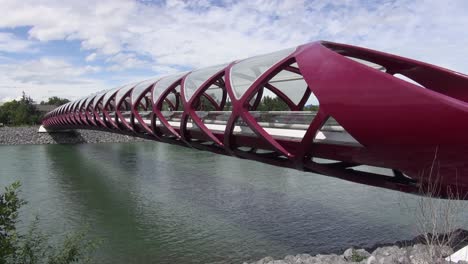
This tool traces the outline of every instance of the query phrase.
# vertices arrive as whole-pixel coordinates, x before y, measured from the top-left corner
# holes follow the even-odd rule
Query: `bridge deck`
[[[266,112],[262,111],[254,111],[249,112],[263,129],[275,138],[294,141],[296,142],[301,141],[314,117],[316,116],[316,112],[312,111],[270,111]],[[318,142],[332,144],[355,145],[361,145],[333,119],[329,119],[318,132],[315,137],[314,142]],[[231,111],[198,111],[197,114],[202,120],[205,126],[215,134],[224,133]],[[179,129],[183,111],[175,111],[171,112],[167,111],[162,113],[169,123],[174,129]],[[233,132],[234,135],[255,136],[255,134],[244,121],[238,120]],[[151,111],[141,111],[140,114],[147,125],[151,125]],[[201,129],[190,119],[187,123],[187,129],[192,131]],[[131,123],[131,111],[121,112],[127,122]],[[162,128],[165,126],[158,120],[156,120],[156,126]],[[115,113],[111,112],[110,116],[115,119]]]

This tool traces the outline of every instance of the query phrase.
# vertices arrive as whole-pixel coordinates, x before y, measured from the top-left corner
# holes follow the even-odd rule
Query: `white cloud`
[[[99,71],[99,68],[90,66],[77,67],[62,59],[56,58],[44,57],[39,59],[17,62],[0,64],[0,101],[10,100],[11,98],[19,96],[23,91],[38,101],[43,100],[51,96],[59,96],[74,99],[83,95],[108,86],[106,83],[95,79],[87,78],[86,74]]]
[[[154,72],[159,73],[156,75],[160,76],[163,76],[171,74],[174,74],[180,72],[180,70],[174,67],[165,65],[156,65],[151,67],[151,68]]]
[[[146,66],[149,67],[149,63],[146,61],[139,59],[136,54],[130,53],[119,53],[117,54],[109,57],[106,61],[113,64],[113,65],[108,68],[108,70],[113,71],[121,71],[127,69],[129,69],[142,68]]]
[[[91,62],[95,60],[97,56],[97,55],[96,53],[92,53],[86,57],[85,60],[87,62]]]
[[[37,50],[34,46],[35,42],[28,40],[23,40],[17,37],[12,33],[2,32],[0,32],[0,52],[5,52],[14,53],[23,52],[28,53],[37,51]]]
[[[468,8],[468,2],[463,0],[443,1],[417,0],[402,0],[373,3],[358,0],[336,1],[317,0],[313,1],[300,0],[282,1],[251,0],[211,2],[207,0],[191,1],[168,0],[165,4],[154,4],[150,1],[112,0],[97,1],[81,0],[58,1],[52,0],[0,0],[0,28],[11,28],[29,25],[29,40],[23,40],[22,46],[10,34],[3,47],[0,34],[0,49],[15,46],[18,52],[27,51],[31,41],[47,42],[53,40],[78,40],[83,50],[93,52],[83,59],[88,62],[96,62],[96,58],[102,58],[109,66],[102,65],[96,68],[77,67],[65,68],[66,75],[75,77],[78,82],[84,79],[97,85],[104,83],[86,77],[86,74],[98,71],[118,72],[119,78],[127,70],[142,69],[153,70],[156,75],[171,73],[181,68],[199,67],[222,63],[321,39],[364,46],[421,60],[451,68],[463,72],[468,72],[468,48],[468,37],[465,26],[468,22],[465,12]],[[28,74],[28,82],[47,83],[46,78],[58,78],[50,75],[50,69],[44,73]],[[20,78],[21,69],[15,78]],[[131,75],[124,78],[131,79]]]
[[[15,100],[20,100],[21,98],[21,96],[19,96],[15,98],[9,97],[5,97],[0,99],[0,105],[6,102],[9,102]]]

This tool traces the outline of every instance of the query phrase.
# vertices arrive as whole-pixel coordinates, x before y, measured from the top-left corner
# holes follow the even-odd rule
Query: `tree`
[[[305,111],[315,111],[315,112],[319,110],[319,106],[317,105],[309,104],[311,105],[306,105],[304,108]]]
[[[20,185],[17,181],[10,186],[5,188],[5,192],[0,195],[0,264],[4,264],[7,257],[13,255],[16,250],[16,246],[18,238],[18,235],[16,231],[16,225],[18,222],[18,211],[21,206],[25,204],[25,202],[17,197],[17,192]]]
[[[257,111],[286,111],[290,110],[288,106],[281,98],[277,97],[264,96],[261,101],[256,110]]]
[[[21,99],[19,101],[15,100],[7,102],[0,106],[0,123],[11,125],[17,125],[36,124],[40,122],[41,117],[39,111],[37,110],[31,97],[28,96],[23,92]]]
[[[59,106],[69,102],[71,101],[65,98],[62,98],[55,96],[52,97],[48,98],[48,100],[47,102],[43,101],[41,101],[40,105],[54,105]]]

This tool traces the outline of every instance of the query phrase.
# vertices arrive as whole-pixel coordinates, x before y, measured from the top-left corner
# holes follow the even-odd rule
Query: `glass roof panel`
[[[143,81],[136,86],[133,90],[131,96],[131,100],[132,104],[136,103],[136,100],[140,97],[142,92],[148,88],[150,86],[160,79],[161,78],[154,78],[147,80]]]
[[[71,109],[69,110],[74,112],[76,107],[79,102],[79,100],[75,100],[71,106],[70,108]]]
[[[104,91],[103,91],[99,93],[95,96],[96,100],[93,101],[93,109],[97,109],[96,108],[98,104],[100,98],[101,99],[105,94],[108,90]]]
[[[119,88],[115,88],[108,91],[106,93],[104,96],[103,101],[103,106],[105,106],[111,98],[121,87],[117,87]]]
[[[87,99],[88,98],[82,98],[81,100],[80,98],[79,107],[78,109],[82,109]]]
[[[74,108],[75,111],[78,111],[79,107],[81,104],[82,98],[81,98],[77,100],[75,105]]]
[[[96,95],[94,94],[90,96],[86,99],[86,100],[84,108],[87,109],[88,109],[91,102]]]
[[[73,106],[75,102],[76,101],[74,101],[70,103],[67,107],[66,111],[69,112],[71,111],[71,109]]]
[[[284,70],[280,72],[269,81],[270,84],[275,87],[286,95],[290,100],[296,104],[300,102],[307,88],[307,84],[301,75],[288,71]]]
[[[381,71],[386,71],[385,67],[384,67],[381,65],[368,61],[361,59],[348,56],[343,56],[345,57],[352,60],[357,62],[374,69]]]
[[[61,113],[65,113],[68,108],[68,106],[72,103],[70,102],[66,104],[65,104],[63,108],[61,109]]]
[[[219,65],[201,69],[197,70],[196,70],[191,73],[185,78],[184,84],[184,88],[185,98],[188,102],[191,98],[201,86],[206,81],[215,74],[227,66],[227,64],[222,64],[224,65]]]
[[[206,90],[204,94],[205,94],[208,96],[209,96],[219,104],[221,103],[223,94],[223,89],[217,86],[213,85]]]
[[[235,94],[236,98],[240,98],[257,79],[259,76],[265,72],[275,64],[290,55],[296,48],[287,49],[272,53],[249,58],[239,62],[232,67],[230,71],[231,85]]]
[[[70,112],[74,111],[74,108],[77,103],[76,99],[75,101],[72,101],[74,102],[70,105],[69,110]]]
[[[124,95],[128,92],[134,87],[135,87],[137,83],[131,83],[133,84],[128,84],[119,89],[116,95],[116,99],[115,100],[117,104],[121,99],[122,99]]]
[[[183,73],[181,73],[169,76],[164,78],[157,82],[153,90],[153,102],[156,103],[156,102],[159,98],[165,91],[170,86],[177,81],[186,74],[185,72]]]

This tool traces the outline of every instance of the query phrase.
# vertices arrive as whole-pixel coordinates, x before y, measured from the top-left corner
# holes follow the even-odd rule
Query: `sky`
[[[408,0],[380,1],[362,0],[308,1],[220,0],[168,1],[128,0],[0,0],[0,103],[20,97],[23,91],[38,102],[52,96],[74,99],[102,90],[145,79],[222,63],[283,49],[318,40],[326,40],[362,46],[424,61],[464,73],[468,73],[468,0]]]

